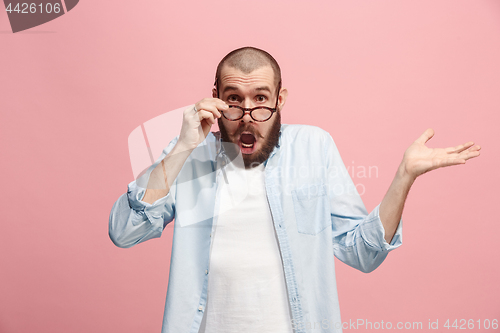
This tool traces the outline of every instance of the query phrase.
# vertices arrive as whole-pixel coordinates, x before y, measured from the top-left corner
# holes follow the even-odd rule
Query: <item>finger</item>
[[[193,114],[197,113],[197,112],[199,109],[196,103],[193,107],[187,108],[183,111],[183,113],[184,117],[193,115]]]
[[[478,145],[476,145],[474,146],[468,150],[471,152],[476,151],[478,151],[482,148]]]
[[[211,123],[211,124],[215,124],[215,121],[213,113],[210,112],[205,110],[200,110],[199,112],[198,110],[198,114],[199,120],[200,122],[205,119]]]
[[[424,144],[430,139],[434,136],[434,131],[432,128],[428,128],[416,141],[417,143]]]
[[[456,165],[464,164],[466,163],[466,159],[462,158],[448,158],[443,160],[438,163],[438,168],[451,166]]]
[[[453,147],[446,148],[445,151],[448,153],[459,153],[469,148],[475,144],[472,142],[467,142],[467,143]]]
[[[466,160],[476,157],[480,155],[480,153],[479,151],[475,151],[471,152],[469,151],[465,153],[463,153],[464,155],[461,154],[461,156],[459,155],[460,158]]]
[[[202,110],[208,111],[212,113],[215,117],[220,118],[221,116],[221,114],[219,110],[213,101],[209,102],[203,103],[199,103],[198,112]]]
[[[216,106],[218,110],[227,110],[228,108],[228,106],[226,102],[220,99],[216,98],[215,97]]]
[[[446,159],[443,159],[440,163],[441,166],[447,166],[459,164],[465,164],[466,161],[470,159],[474,158],[480,155],[480,153],[477,149],[476,151],[465,151],[459,154],[455,154]]]

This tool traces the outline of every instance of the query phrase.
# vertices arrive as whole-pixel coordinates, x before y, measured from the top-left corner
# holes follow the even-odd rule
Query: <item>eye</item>
[[[265,102],[267,99],[267,97],[263,95],[258,95],[256,98],[257,101],[260,102]]]
[[[234,95],[230,95],[227,99],[228,102],[238,102],[239,100],[239,96],[232,94]]]

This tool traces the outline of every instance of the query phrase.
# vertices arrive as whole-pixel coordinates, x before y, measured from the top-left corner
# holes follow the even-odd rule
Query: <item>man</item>
[[[289,93],[281,85],[281,73],[277,62],[267,52],[247,46],[229,53],[218,65],[212,98],[206,98],[185,110],[180,135],[170,143],[161,156],[141,178],[129,184],[127,194],[120,197],[112,208],[109,227],[110,237],[117,246],[128,247],[161,235],[163,228],[175,218],[175,224],[169,281],[162,332],[271,332],[342,331],[335,278],[334,257],[363,272],[370,272],[380,265],[390,251],[401,245],[401,219],[404,203],[411,185],[419,175],[440,167],[465,163],[468,159],[478,156],[480,147],[471,142],[451,148],[431,149],[424,145],[433,135],[432,129],[426,130],[406,151],[394,179],[380,204],[369,215],[347,172],[331,136],[326,132],[314,126],[280,124],[280,116]],[[220,133],[209,132],[216,118],[220,128]]]

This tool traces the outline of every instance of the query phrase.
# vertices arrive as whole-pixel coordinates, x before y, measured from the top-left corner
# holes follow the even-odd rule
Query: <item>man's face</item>
[[[228,120],[223,117],[217,119],[223,141],[235,143],[241,152],[246,168],[254,167],[266,160],[278,142],[281,123],[279,114],[285,102],[287,94],[286,89],[281,89],[278,100],[277,110],[270,119],[264,122],[255,122],[247,112],[242,119],[235,121]],[[278,93],[274,82],[274,73],[271,66],[265,66],[257,69],[247,75],[235,68],[224,66],[221,71],[219,82],[219,97],[229,105],[236,105],[246,108],[252,108],[260,106],[275,108]],[[214,88],[212,97],[217,97],[217,92]]]

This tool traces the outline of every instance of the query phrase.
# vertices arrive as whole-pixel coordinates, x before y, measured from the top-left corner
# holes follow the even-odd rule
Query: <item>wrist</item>
[[[191,145],[187,144],[180,139],[178,141],[173,148],[172,151],[175,155],[175,153],[179,153],[186,152],[186,151],[191,152],[195,148],[197,147],[191,147]]]
[[[408,171],[408,170],[404,161],[399,165],[396,176],[401,180],[405,182],[410,184],[410,185],[414,182],[417,177],[409,172]]]

